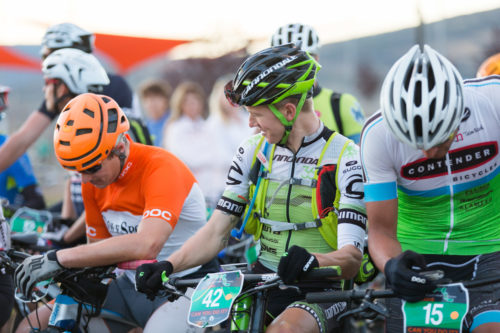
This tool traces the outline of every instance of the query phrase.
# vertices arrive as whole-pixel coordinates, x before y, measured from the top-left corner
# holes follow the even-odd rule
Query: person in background
[[[0,172],[4,170],[25,153],[28,148],[38,139],[43,132],[58,115],[60,110],[67,101],[66,96],[62,96],[55,100],[53,105],[47,105],[47,101],[45,98],[39,108],[30,114],[23,124],[9,138],[0,149]],[[52,53],[58,50],[68,48],[76,49],[91,54],[94,48],[94,38],[93,34],[71,23],[63,23],[49,27],[46,32],[42,40],[41,53],[42,60]],[[132,136],[141,143],[152,144],[147,128],[142,122],[140,118],[140,110],[133,109],[133,96],[132,91],[126,81],[120,75],[108,74],[109,81],[100,93],[106,94],[116,99],[119,104],[130,119]]]
[[[163,134],[165,125],[170,115],[170,103],[171,91],[172,89],[169,83],[160,79],[151,79],[143,82],[140,86],[139,93],[146,116],[146,124],[151,135],[155,146],[161,146],[163,141]]]
[[[214,141],[214,147],[211,152],[217,155],[213,162],[218,164],[214,166],[213,181],[213,187],[219,190],[218,198],[222,194],[226,178],[228,171],[228,167],[231,163],[234,153],[242,141],[256,132],[248,126],[249,122],[249,115],[243,107],[231,105],[225,96],[224,91],[224,87],[227,82],[233,78],[230,76],[222,76],[215,82],[209,97],[209,116],[207,120],[207,124],[208,130]]]
[[[0,173],[0,197],[8,200],[10,204],[17,207],[24,206],[36,209],[44,209],[46,206],[42,193],[39,187],[32,167],[28,155],[25,153],[6,169]],[[0,122],[5,116],[5,111],[7,107],[9,88],[5,86],[0,86]],[[0,146],[2,146],[8,138],[8,135],[0,134]]]
[[[478,78],[487,76],[492,75],[500,75],[500,52],[489,57],[485,60],[483,62],[479,67],[476,76]]]
[[[202,87],[198,84],[194,82],[183,82],[174,91],[172,95],[172,112],[165,128],[163,147],[171,152],[186,163],[198,181],[205,197],[206,202],[209,209],[214,207],[220,193],[220,185],[214,182],[213,175],[217,173],[218,164],[214,162],[218,159],[217,155],[219,151],[212,133],[208,128],[207,123],[208,110],[205,93]]]
[[[321,119],[327,127],[353,140],[354,142],[359,143],[361,130],[365,119],[365,116],[360,104],[355,97],[350,94],[344,93],[339,93],[329,89],[319,86],[318,81],[316,81],[313,92],[313,100],[315,109]],[[319,57],[320,45],[319,38],[315,30],[310,26],[299,23],[283,25],[275,32],[271,39],[271,46],[275,46],[289,43],[293,43],[300,46],[301,49],[309,53],[319,62]]]

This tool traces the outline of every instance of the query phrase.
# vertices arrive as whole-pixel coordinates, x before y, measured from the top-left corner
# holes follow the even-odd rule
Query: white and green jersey
[[[349,245],[355,246],[362,251],[364,243],[366,216],[363,198],[363,188],[358,146],[340,134],[334,134],[322,124],[314,134],[305,137],[300,148],[295,154],[284,146],[276,145],[273,156],[263,163],[269,165],[272,159],[272,167],[267,175],[262,177],[269,180],[269,185],[265,194],[265,212],[262,212],[261,221],[266,220],[260,237],[261,251],[258,260],[269,269],[276,270],[281,256],[293,245],[301,246],[310,252],[327,253]],[[242,216],[246,206],[252,199],[249,195],[253,158],[263,135],[258,134],[242,142],[235,155],[229,171],[225,190],[217,205],[217,209],[236,216]],[[322,218],[335,210],[338,216],[335,220],[335,248],[331,247],[322,236],[318,228],[300,228],[296,230],[280,230],[271,226],[275,222],[289,224],[300,224]],[[317,194],[316,199],[319,216],[313,216],[311,206],[313,201],[311,194],[313,189]],[[321,153],[331,135],[335,135],[328,146],[322,158]],[[314,179],[315,172],[319,169],[319,180]]]
[[[485,78],[465,81],[464,96],[465,112],[457,134],[446,156],[441,159],[426,159],[422,152],[400,142],[390,131],[383,120],[379,111],[365,122],[361,140],[361,156],[365,181],[365,202],[386,200],[398,198],[398,219],[397,236],[404,250],[410,249],[423,254],[473,255],[500,251],[500,158],[498,145],[500,140],[500,75]]]

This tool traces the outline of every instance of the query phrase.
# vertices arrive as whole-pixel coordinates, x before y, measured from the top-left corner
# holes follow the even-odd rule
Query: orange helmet
[[[126,132],[129,128],[129,123],[124,113],[115,101],[111,98],[107,96],[90,93],[86,93],[77,96],[68,102],[59,116],[54,133],[54,147],[56,156],[60,164],[65,168],[70,170],[83,171],[97,165],[108,156],[111,151],[116,144],[120,134]]]
[[[500,53],[494,54],[496,55],[491,56],[484,61],[480,66],[477,72],[476,77],[483,77],[491,75],[500,75]]]

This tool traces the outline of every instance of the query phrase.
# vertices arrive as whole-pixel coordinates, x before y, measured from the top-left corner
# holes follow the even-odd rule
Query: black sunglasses
[[[99,171],[102,167],[102,164],[98,164],[94,166],[84,170],[80,171],[78,171],[82,174],[90,175],[94,174]]]

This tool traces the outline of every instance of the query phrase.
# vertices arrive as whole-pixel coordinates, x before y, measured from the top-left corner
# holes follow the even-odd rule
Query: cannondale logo
[[[273,72],[283,67],[297,58],[297,56],[291,56],[270,67],[261,73],[251,81],[251,82],[246,88],[243,93],[243,95],[247,95],[251,89],[255,86],[267,76]]]

